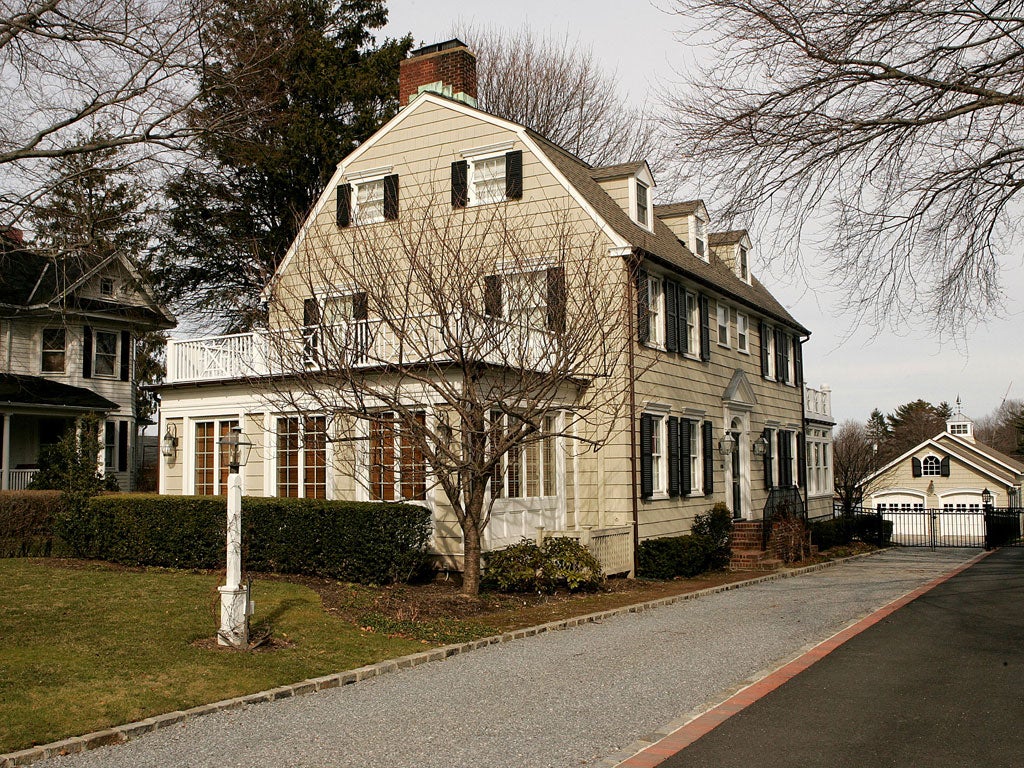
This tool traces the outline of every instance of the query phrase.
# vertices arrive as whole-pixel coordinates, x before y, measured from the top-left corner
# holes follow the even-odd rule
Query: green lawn
[[[195,641],[214,636],[219,620],[218,575],[172,571],[121,571],[108,566],[33,559],[0,559],[0,753],[252,692],[355,667],[424,649],[422,643],[365,632],[323,612],[319,596],[306,587],[279,581],[254,583],[255,624],[270,621],[275,637],[293,645],[265,652],[243,653],[195,645]]]

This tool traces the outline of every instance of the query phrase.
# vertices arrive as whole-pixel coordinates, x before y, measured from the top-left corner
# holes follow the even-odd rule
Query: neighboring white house
[[[96,414],[103,420],[101,470],[115,477],[123,490],[132,489],[137,427],[135,410],[134,353],[135,340],[140,333],[173,327],[175,319],[158,303],[132,263],[120,254],[97,260],[45,255],[25,244],[19,230],[0,231],[0,418],[0,489],[24,489],[38,470],[39,451],[46,445],[56,443],[78,416]]]
[[[832,437],[835,421],[832,415],[831,388],[824,384],[816,389],[808,386],[804,387],[804,430],[806,469],[806,485],[808,516],[812,518],[831,517],[833,510],[834,488],[833,482],[834,476]]]

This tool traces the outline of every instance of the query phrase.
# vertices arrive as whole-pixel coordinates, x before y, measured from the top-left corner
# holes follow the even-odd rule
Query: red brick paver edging
[[[683,724],[671,730],[660,739],[644,747],[628,758],[613,765],[623,768],[653,768],[692,744],[731,717],[765,696],[805,670],[857,635],[886,618],[896,611],[990,555],[992,551],[986,551],[938,577],[896,599],[805,651],[795,658],[748,685],[713,707],[693,717]]]

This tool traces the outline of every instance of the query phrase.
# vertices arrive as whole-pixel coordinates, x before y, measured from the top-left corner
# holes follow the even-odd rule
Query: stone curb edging
[[[356,669],[310,679],[255,693],[155,716],[138,721],[5,754],[0,754],[0,768],[12,768],[29,765],[53,757],[83,752],[99,747],[122,743],[142,734],[183,723],[197,717],[343,686],[385,674],[437,661],[491,645],[597,622],[619,615],[639,612],[740,588],[793,577],[874,555],[885,550],[877,550],[794,569],[774,572],[754,578],[561,620],[462,643],[453,644],[364,666]]]

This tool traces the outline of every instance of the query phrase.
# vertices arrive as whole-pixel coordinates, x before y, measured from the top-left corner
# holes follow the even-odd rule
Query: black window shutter
[[[806,451],[806,444],[805,433],[797,433],[797,456],[798,486],[801,488],[806,488],[807,482]]]
[[[682,286],[676,285],[677,299],[677,348],[680,353],[694,352],[689,347],[689,335],[687,327],[687,321],[688,323],[686,292]]]
[[[564,333],[566,316],[566,284],[564,267],[552,267],[547,270],[547,328],[557,333]]]
[[[767,444],[763,458],[765,488],[769,490],[774,487],[773,466],[773,434],[771,429],[764,429],[763,434]]]
[[[131,360],[132,349],[131,338],[131,333],[124,329],[121,333],[120,366],[120,380],[126,382],[130,380]]]
[[[124,472],[128,469],[128,421],[118,421],[118,444],[117,471]]]
[[[710,332],[709,301],[706,295],[701,294],[699,298],[700,330],[700,359],[704,362],[709,362],[711,357],[710,346]]]
[[[648,414],[642,414],[640,420],[640,440],[641,498],[647,499],[653,495],[653,458],[652,454],[653,418]]]
[[[319,303],[316,298],[306,298],[303,303],[303,327],[313,327],[320,324],[320,314]]]
[[[759,334],[760,346],[761,368],[761,374],[764,379],[769,379],[769,338],[770,330],[764,321],[759,321]]]
[[[680,494],[684,496],[691,495],[692,489],[691,456],[690,452],[691,434],[692,423],[687,419],[681,419],[679,423],[679,464]]]
[[[664,286],[665,310],[665,345],[667,351],[675,353],[678,349],[678,315],[679,311],[678,300],[678,286],[675,282],[665,281]]]
[[[353,295],[353,320],[358,321],[364,321],[368,319],[368,305],[367,294],[364,292],[358,292]]]
[[[668,420],[668,485],[669,495],[673,497],[678,496],[680,491],[679,472],[679,418],[672,416]]]
[[[84,378],[91,378],[92,374],[93,340],[93,333],[90,326],[84,326],[83,331],[83,356],[82,365]]]
[[[394,174],[384,177],[384,190],[383,211],[385,220],[397,220],[399,211],[399,178],[397,174]]]
[[[351,184],[342,184],[337,187],[336,214],[336,221],[338,226],[343,228],[349,226],[351,221]]]
[[[522,150],[516,150],[506,153],[506,198],[518,200],[523,197]]]
[[[639,343],[646,344],[650,339],[649,313],[648,274],[645,270],[641,268],[637,270],[636,282],[637,300],[637,334]]]
[[[468,204],[468,162],[464,160],[453,162],[451,166],[451,203],[454,208],[465,208]]]
[[[942,458],[940,462],[940,473],[942,477],[950,477],[950,459],[947,455],[946,457]]]
[[[793,352],[794,358],[795,380],[795,385],[803,385],[804,381],[802,353],[802,343],[798,336],[793,336]]]
[[[499,318],[503,316],[502,285],[502,279],[501,275],[488,275],[483,279],[485,280],[484,291],[484,311],[487,316]]]
[[[912,460],[912,477],[922,477],[922,463],[919,458],[913,457]]]
[[[784,357],[783,343],[784,335],[781,329],[776,328],[774,332],[775,352],[775,379],[778,381],[785,381],[785,370],[783,357]]]
[[[789,487],[793,485],[792,464],[792,449],[791,432],[787,430],[780,430],[777,432],[778,442],[778,464],[779,468],[778,477],[778,483],[780,487]]]
[[[702,441],[703,463],[704,476],[703,489],[705,495],[711,495],[714,490],[713,463],[713,425],[709,420],[702,423]]]

